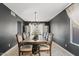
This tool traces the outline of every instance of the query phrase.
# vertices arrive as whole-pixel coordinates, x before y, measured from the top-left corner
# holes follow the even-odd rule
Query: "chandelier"
[[[35,16],[35,22],[34,24],[37,28],[39,23],[37,21],[37,12],[36,11],[34,12]]]

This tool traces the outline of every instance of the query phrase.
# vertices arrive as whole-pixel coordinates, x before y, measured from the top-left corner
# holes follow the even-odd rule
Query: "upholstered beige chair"
[[[51,52],[52,42],[53,37],[52,33],[49,33],[48,40],[48,44],[41,44],[40,47],[40,52],[42,52],[46,51],[50,53],[50,57],[51,56]]]
[[[26,33],[22,33],[22,36],[23,40],[27,39]]]
[[[23,40],[22,35],[18,34],[17,33],[16,37],[18,45],[18,49],[19,57],[22,53],[22,56],[24,52],[25,53],[31,55],[32,55],[32,45],[26,45],[22,42]]]

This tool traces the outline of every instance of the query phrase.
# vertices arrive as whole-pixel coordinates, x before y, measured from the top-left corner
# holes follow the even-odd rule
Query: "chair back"
[[[44,33],[43,34],[43,38],[48,41],[48,32]]]
[[[24,40],[28,37],[26,37],[26,33],[22,33],[23,40]]]
[[[20,51],[21,43],[23,39],[21,34],[16,34],[16,37],[18,45],[18,51]]]
[[[22,42],[23,38],[22,40],[22,35],[21,34],[17,34],[16,36],[17,42],[18,43]]]
[[[49,43],[52,44],[53,36],[53,34],[51,33],[49,33],[48,40]]]

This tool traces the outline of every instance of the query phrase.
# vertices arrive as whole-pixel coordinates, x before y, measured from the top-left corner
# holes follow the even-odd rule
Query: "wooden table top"
[[[35,40],[37,41],[30,39],[26,39],[22,42],[30,44],[47,44],[48,42],[49,41],[43,40]]]

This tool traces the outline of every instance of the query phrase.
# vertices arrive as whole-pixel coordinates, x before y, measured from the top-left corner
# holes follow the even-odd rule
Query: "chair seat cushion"
[[[21,45],[21,50],[19,51],[32,51],[32,45],[23,45],[22,47]]]
[[[40,50],[49,50],[50,48],[50,46],[45,44],[44,45],[40,45]]]

